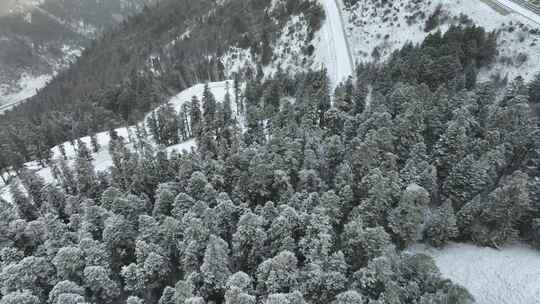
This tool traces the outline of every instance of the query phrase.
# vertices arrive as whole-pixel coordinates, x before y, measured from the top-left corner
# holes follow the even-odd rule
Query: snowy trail
[[[326,46],[322,51],[323,62],[324,62],[327,69],[332,87],[336,87],[341,82],[353,74],[354,68],[354,64],[348,43],[345,33],[343,18],[340,8],[340,0],[320,0],[324,8],[326,14],[326,18],[321,31],[322,37]]]
[[[540,25],[540,8],[537,7],[523,0],[490,0],[493,2],[501,6],[506,8],[512,12],[516,13],[537,24]]]

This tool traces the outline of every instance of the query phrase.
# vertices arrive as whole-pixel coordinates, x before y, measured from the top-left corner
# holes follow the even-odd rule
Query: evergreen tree
[[[176,304],[176,298],[175,289],[169,286],[168,286],[163,289],[163,291],[162,295],[160,298],[158,302],[158,304]]]
[[[88,147],[85,142],[80,139],[78,139],[77,142],[77,147],[76,151],[77,153],[77,157],[85,158],[85,159],[89,161],[93,161],[93,158],[91,153]]]
[[[59,147],[60,154],[61,154],[64,160],[67,160],[68,159],[67,156],[65,148],[65,145],[63,144],[61,144],[57,147]]]
[[[89,266],[84,269],[84,280],[85,286],[88,291],[92,295],[91,298],[94,301],[104,303],[114,303],[115,299],[120,295],[120,290],[116,282],[109,278],[107,270],[102,267],[96,266]]]
[[[60,278],[64,280],[68,280],[76,282],[81,281],[85,264],[84,255],[83,251],[78,248],[74,247],[64,247],[58,251],[52,262],[56,269],[57,274]]]
[[[203,93],[202,102],[201,100],[202,105],[203,113],[202,113],[204,121],[205,129],[206,131],[214,130],[215,126],[215,122],[217,110],[217,103],[215,97],[211,91],[208,84],[206,84]]]
[[[363,227],[363,225],[359,219],[352,219],[345,227],[342,235],[343,251],[346,260],[353,270],[357,270],[366,265],[370,260],[383,255],[392,248],[389,236],[382,227]]]
[[[364,303],[364,297],[356,291],[352,290],[353,291],[347,291],[339,294],[336,298],[336,304],[360,304]]]
[[[33,295],[32,294],[31,292],[27,291],[21,291],[23,292],[16,291],[18,292],[13,292],[5,295],[0,301],[1,304],[39,304],[40,302],[39,298]]]
[[[233,120],[232,100],[230,99],[232,99],[231,95],[229,91],[229,84],[227,83],[226,93],[224,97],[223,104],[223,119],[226,127],[232,124]]]
[[[450,202],[445,202],[445,203],[436,210],[435,210],[426,223],[426,227],[424,233],[425,239],[432,245],[436,247],[441,247],[447,244],[449,241],[458,236],[458,232],[455,213]]]
[[[268,294],[289,292],[288,291],[294,290],[298,285],[298,261],[295,255],[291,252],[287,251],[283,251],[271,259],[269,259],[260,264],[257,271],[257,290],[262,293]]]
[[[190,115],[191,129],[195,137],[200,138],[201,135],[204,127],[203,115],[201,111],[201,104],[197,97],[193,96],[190,107]]]
[[[9,189],[12,196],[14,205],[16,206],[18,215],[23,219],[30,221],[34,220],[38,218],[38,210],[34,204],[32,204],[31,200],[24,194],[20,187],[20,185],[16,180],[9,184]]]
[[[44,179],[34,172],[27,169],[23,169],[20,175],[22,183],[26,189],[34,204],[37,209],[41,209],[43,202],[42,192],[45,186],[45,182]]]
[[[203,290],[209,299],[222,300],[224,295],[227,280],[231,274],[229,266],[228,253],[229,249],[227,243],[217,236],[211,235],[204,255],[203,263],[201,267],[201,273],[204,279]]]
[[[517,239],[518,233],[519,225],[530,209],[530,200],[527,181],[529,177],[522,172],[516,171],[501,185],[487,196],[480,217],[478,218],[480,226],[473,238],[481,244],[497,247]]]
[[[92,148],[94,153],[98,153],[101,147],[100,146],[98,140],[97,134],[93,133],[90,137]]]
[[[153,216],[157,218],[162,216],[166,216],[170,215],[174,205],[175,198],[174,185],[168,184],[163,184],[158,187],[158,191],[157,189],[153,212]]]
[[[61,281],[57,283],[49,293],[48,299],[48,303],[58,304],[63,303],[74,303],[68,301],[62,300],[62,296],[68,295],[72,298],[77,298],[79,295],[79,301],[82,297],[84,303],[84,298],[85,290],[81,287],[75,283],[71,281]]]
[[[148,117],[146,121],[146,123],[154,139],[157,143],[161,143],[162,141],[161,137],[161,133],[158,126],[158,122],[157,115],[155,111],[153,111]],[[113,140],[111,136],[111,141]]]
[[[529,93],[529,102],[532,104],[536,104],[540,103],[540,73],[538,74],[537,74],[533,80],[529,85],[528,89]]]
[[[264,222],[262,218],[250,212],[247,212],[243,214],[238,223],[236,231],[233,236],[232,241],[232,254],[235,259],[236,268],[252,273],[263,260],[264,255],[265,243],[267,237],[266,232],[263,226]]]
[[[398,240],[398,244],[404,247],[419,239],[419,235],[421,231],[421,226],[424,221],[424,209],[428,206],[430,198],[426,190],[416,185],[410,185],[404,192],[397,207],[390,212],[388,219],[390,227]]]
[[[95,190],[96,192],[98,184],[97,179],[94,167],[91,161],[88,157],[86,153],[87,150],[84,148],[79,149],[77,157],[75,161],[75,174],[76,188],[78,193],[86,196],[92,198],[96,195]],[[83,147],[86,145],[81,145]]]

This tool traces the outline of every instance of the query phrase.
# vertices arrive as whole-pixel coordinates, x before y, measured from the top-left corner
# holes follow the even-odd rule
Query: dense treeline
[[[24,4],[15,5],[14,13],[0,16],[0,76],[0,81],[10,87],[16,83],[23,74],[39,75],[50,74],[68,65],[70,58],[66,59],[66,52],[82,48],[100,33],[115,26],[124,18],[141,10],[144,4],[151,4],[154,0],[111,0],[107,1],[95,0],[44,0],[32,2],[31,6],[19,11],[18,6],[26,7],[25,3],[30,1],[10,1]]]
[[[394,54],[382,70],[384,81],[378,81],[389,88],[396,82],[405,80],[409,82],[426,83],[432,90],[447,83],[449,79],[455,81],[451,85],[458,86],[458,90],[464,85],[468,90],[474,87],[479,69],[487,66],[494,61],[497,51],[497,36],[495,32],[487,33],[482,27],[474,26],[457,26],[453,25],[443,34],[439,31],[428,35],[421,45],[415,46],[410,43]]]
[[[267,64],[272,57],[272,45],[289,18],[301,13],[306,16],[312,32],[317,31],[324,13],[317,2],[306,0],[288,0],[270,9],[271,2],[258,0],[243,0],[223,1],[205,0],[197,1],[183,0],[179,1],[162,1],[152,8],[145,8],[141,14],[131,17],[120,25],[118,29],[106,33],[85,50],[77,63],[57,77],[35,97],[3,116],[0,122],[0,154],[7,155],[7,162],[18,169],[23,162],[35,159],[46,159],[48,148],[63,142],[137,121],[151,109],[160,104],[173,92],[179,91],[197,83],[224,79],[223,68],[219,58],[232,46],[250,49],[259,64]]]
[[[152,136],[166,144],[177,142],[182,118],[187,116],[186,137],[195,136],[198,150],[171,155],[151,144],[143,129],[129,142],[116,136],[111,147],[114,164],[110,174],[95,173],[88,148],[80,142],[73,170],[61,159],[52,167],[59,185],[50,185],[30,171],[22,171],[22,185],[11,184],[14,206],[5,202],[0,210],[0,280],[1,304],[22,303],[253,303],[334,303],[338,304],[393,303],[474,303],[465,289],[442,279],[431,258],[402,251],[419,240],[439,247],[452,240],[466,240],[494,248],[519,239],[540,245],[540,236],[536,233],[540,219],[538,168],[540,142],[538,122],[529,104],[530,94],[521,80],[517,78],[501,96],[492,82],[466,86],[464,69],[440,79],[440,86],[432,88],[415,77],[386,74],[387,66],[359,66],[356,80],[351,79],[335,91],[333,105],[325,71],[314,71],[292,77],[278,72],[273,78],[249,80],[234,108],[228,97],[220,103],[207,88],[201,100],[194,99],[177,117],[165,106],[148,119]],[[469,29],[454,29],[462,34]]]

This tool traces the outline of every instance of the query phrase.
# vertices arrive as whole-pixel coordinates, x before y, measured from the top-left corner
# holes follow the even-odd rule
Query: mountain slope
[[[402,47],[406,42],[419,43],[430,33],[438,30],[445,31],[452,25],[464,25],[473,23],[488,30],[497,32],[499,45],[497,59],[491,66],[483,70],[480,75],[481,81],[499,77],[511,79],[520,76],[529,81],[540,69],[540,50],[537,46],[540,39],[540,25],[521,15],[511,11],[503,12],[498,11],[481,0],[465,1],[461,0],[419,1],[401,0],[391,1],[377,0],[361,1],[345,0],[345,7],[346,31],[352,50],[353,59],[358,62],[384,61],[396,50]]]
[[[93,0],[88,1],[74,0],[63,1],[55,0],[43,0],[39,1],[16,1],[5,3],[0,14],[0,106],[20,101],[35,94],[37,90],[45,85],[44,79],[48,79],[74,62],[88,42],[93,39],[104,30],[113,27],[130,15],[140,11],[145,3],[150,5],[154,0],[115,0],[102,2]]]
[[[188,303],[236,303],[236,296],[248,303],[361,303],[368,302],[469,304],[475,302],[466,290],[443,278],[440,273],[468,286],[479,303],[535,299],[536,287],[528,277],[514,285],[484,277],[470,269],[481,266],[498,275],[492,264],[500,259],[491,251],[476,256],[478,250],[459,245],[455,252],[451,239],[499,248],[518,240],[540,245],[540,236],[536,231],[540,221],[538,120],[530,106],[534,102],[524,81],[477,83],[478,68],[483,79],[491,79],[505,54],[509,54],[503,72],[524,66],[503,41],[535,33],[526,27],[489,33],[463,15],[456,17],[460,1],[434,6],[431,14],[422,17],[421,1],[400,2],[406,14],[387,0],[370,2],[348,1],[348,13],[359,16],[366,11],[378,22],[354,24],[359,28],[373,26],[389,30],[382,43],[376,29],[363,35],[372,58],[363,62],[349,82],[337,84],[354,71],[343,32],[338,8],[325,1],[327,18],[317,32],[317,6],[311,16],[304,10],[309,0],[284,16],[275,13],[284,2],[250,2],[254,20],[231,18],[246,2],[201,3],[186,15],[201,13],[182,24],[169,24],[179,11],[164,15],[171,7],[148,11],[87,50],[79,62],[34,99],[5,116],[11,120],[0,143],[11,156],[23,155],[52,163],[53,170],[39,170],[46,180],[20,169],[26,195],[12,186],[14,206],[0,202],[6,211],[0,219],[1,236],[13,255],[0,269],[5,300],[36,296],[35,302],[54,302],[56,291],[67,285],[79,294],[65,295],[81,302],[92,296],[94,301],[173,303],[189,297]],[[225,78],[229,73],[235,78],[234,85],[244,109],[224,106],[227,84],[211,82],[206,91],[202,82]],[[436,260],[404,250],[419,241],[438,246],[451,245],[441,254],[426,249]],[[147,128],[122,127],[115,131],[129,140],[110,140],[115,132],[98,132],[135,122],[144,117],[153,136],[146,134]],[[539,261],[537,252],[511,250],[517,269],[523,269],[530,258]],[[37,260],[54,280],[40,279],[27,265]],[[99,250],[99,267],[86,260],[88,247]],[[0,162],[8,170],[21,168],[24,158]],[[189,86],[156,111],[145,113],[170,95]],[[94,139],[103,147],[93,154],[83,147]],[[61,146],[48,148],[63,141],[70,166],[63,166]],[[190,153],[168,155],[167,151],[198,146]],[[173,146],[166,136],[177,138],[191,139]],[[413,28],[411,39],[415,46],[400,36]],[[307,70],[327,66],[330,76],[320,71]],[[164,146],[157,153],[151,137]],[[136,40],[156,43],[147,49]],[[33,287],[21,295],[19,291],[25,284]],[[75,144],[76,137],[94,132]],[[534,65],[520,72],[534,73]],[[239,82],[246,82],[244,91],[238,88]],[[201,101],[188,102],[193,94]],[[223,29],[233,22],[234,31]],[[498,297],[485,299],[484,293]],[[455,255],[468,259],[462,263]],[[60,281],[69,278],[78,283]],[[525,286],[528,291],[513,290]]]
[[[38,151],[44,151],[40,146],[53,146],[61,142],[137,121],[147,112],[164,101],[171,95],[200,82],[222,80],[226,78],[224,66],[220,59],[230,47],[248,48],[255,64],[254,68],[243,68],[240,76],[250,78],[261,77],[261,68],[272,61],[274,54],[272,47],[286,24],[296,16],[302,15],[306,25],[306,44],[318,29],[324,12],[317,2],[309,0],[293,0],[269,10],[270,3],[258,0],[243,1],[237,0],[215,2],[211,0],[197,1],[184,0],[180,1],[166,1],[131,18],[115,30],[106,33],[86,48],[79,60],[67,70],[60,74],[35,97],[6,114],[0,123],[6,133],[12,132],[15,137],[28,138],[25,134],[41,134],[36,137],[44,139],[43,143],[27,142],[28,151],[21,153],[23,159],[28,160]],[[302,48],[301,57],[309,57],[307,48]]]
[[[96,171],[109,172],[113,165],[113,160],[110,154],[110,148],[111,142],[110,131],[94,134],[100,147],[99,151],[91,154],[93,160],[92,162]],[[185,90],[174,96],[167,103],[172,106],[176,112],[180,112],[184,104],[190,102],[193,96],[202,99],[205,85],[199,84]],[[207,83],[207,85],[216,98],[217,102],[222,103],[226,93],[232,94],[232,81],[228,81]],[[60,182],[51,174],[52,169],[49,165],[42,169],[36,162],[30,162],[24,165],[29,169],[33,170],[48,183],[55,183]],[[176,145],[165,147],[169,153],[175,151],[179,153],[183,151],[189,151],[196,146],[195,140],[191,139]],[[76,147],[69,142],[65,142],[61,144],[65,150],[66,155],[70,166],[74,166],[77,153]],[[136,126],[131,126],[114,129],[117,135],[123,137],[129,141],[136,131]],[[8,186],[3,184],[0,178],[0,198],[5,200],[11,202],[12,198]],[[52,147],[52,159],[58,159],[63,158],[60,145]],[[78,139],[88,146],[92,145],[91,137],[87,136]],[[138,125],[147,128],[146,121],[140,121]],[[147,117],[157,110],[157,109],[144,115]],[[236,103],[233,96],[233,108],[236,108]],[[241,117],[235,115],[237,120],[241,121]],[[1,171],[0,174],[5,174]]]

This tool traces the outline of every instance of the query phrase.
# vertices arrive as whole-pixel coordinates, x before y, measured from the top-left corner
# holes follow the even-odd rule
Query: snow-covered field
[[[432,248],[417,244],[411,251],[425,253],[433,257],[443,276],[467,288],[475,298],[478,304],[540,304],[540,251],[534,249],[522,244],[505,247],[499,250],[479,247],[467,244],[451,244],[441,250]]]
[[[110,139],[109,132],[103,132],[96,135],[101,149],[97,153],[93,154],[93,165],[97,171],[108,171],[113,164],[112,159],[109,153],[109,149]],[[203,84],[198,84],[183,91],[171,98],[169,102],[177,112],[179,111],[184,103],[191,101],[192,97],[196,95],[199,101],[202,97],[205,85]],[[230,91],[232,100],[233,112],[236,112],[233,90],[232,85],[233,81],[225,81],[221,82],[208,83],[210,89],[215,96],[218,102],[222,102],[227,91],[228,86]],[[49,167],[39,168],[35,162],[24,164],[29,169],[34,170],[48,182],[55,182]],[[166,150],[171,153],[174,151],[178,152],[189,151],[197,145],[194,139],[173,146],[167,147]],[[75,160],[76,152],[73,146],[69,142],[63,143],[68,158],[68,162],[71,163]],[[130,132],[135,132],[135,126],[130,126],[116,129],[117,134],[123,137],[127,140]],[[0,183],[0,198],[10,201],[11,197],[8,187]],[[62,157],[58,145],[52,149],[53,155],[53,160]],[[88,136],[80,139],[89,147],[91,147],[91,138]]]

